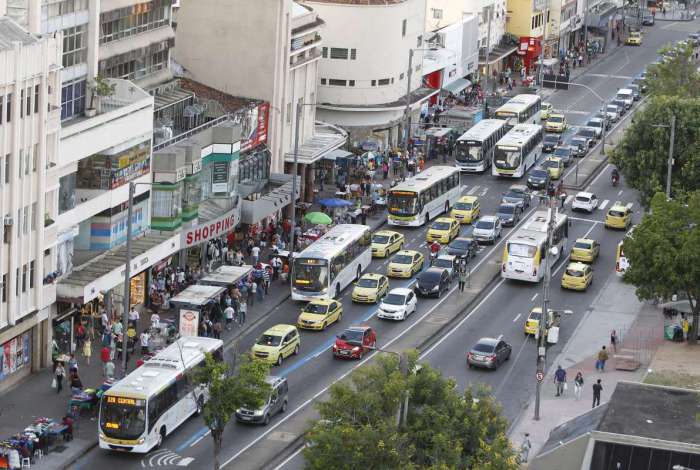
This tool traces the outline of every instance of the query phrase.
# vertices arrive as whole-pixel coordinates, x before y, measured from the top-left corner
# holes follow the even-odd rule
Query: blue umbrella
[[[352,202],[346,200],[335,198],[325,198],[327,199],[322,199],[317,202],[322,206],[334,208],[337,207],[346,207],[354,205]]]

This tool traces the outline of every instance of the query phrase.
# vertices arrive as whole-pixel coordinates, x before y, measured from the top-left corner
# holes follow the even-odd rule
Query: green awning
[[[239,158],[239,153],[237,152],[233,154],[221,153],[212,153],[206,156],[202,159],[202,163],[205,164],[216,162],[230,162]]]

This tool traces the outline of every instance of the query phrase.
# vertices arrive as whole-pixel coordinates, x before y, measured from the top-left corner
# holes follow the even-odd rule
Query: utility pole
[[[588,4],[588,0],[585,1],[584,20],[584,46],[586,59],[588,59],[588,29],[587,24]],[[588,62],[588,60],[585,61]]]
[[[294,157],[292,174],[293,178],[292,183],[291,210],[291,227],[289,247],[289,258],[290,268],[294,255],[296,219],[296,203],[297,181],[298,164],[299,142],[299,131],[301,118],[302,114],[303,104],[300,100],[298,103],[297,101],[294,146]],[[291,282],[292,277],[290,274],[289,281]]]
[[[131,249],[133,226],[132,216],[133,214],[133,205],[136,186],[134,182],[129,182],[128,195],[126,247],[126,256],[125,265],[123,303],[122,324],[122,361],[123,373],[122,377],[126,377],[127,373],[128,360],[127,344],[128,316],[130,309],[130,282],[131,278],[130,274],[131,254]]]
[[[548,12],[549,4],[548,0],[545,0],[543,15],[543,31],[541,43],[541,50],[540,52],[538,80],[540,87],[543,87],[544,57],[544,51],[545,47],[547,30],[548,22]]]
[[[410,139],[411,127],[411,84],[412,74],[413,64],[412,66],[414,50],[411,48],[409,51],[409,55],[407,75],[407,87],[405,117],[406,121],[405,138],[405,149],[408,153]]]
[[[487,43],[485,57],[486,66],[485,89],[485,95],[489,92],[488,87],[488,83],[490,79],[490,64],[489,59],[491,43],[491,33],[493,10],[492,12],[493,5],[488,8],[488,12],[487,35]],[[484,99],[484,104],[486,107],[486,99]],[[484,118],[488,118],[488,116],[484,115]]]
[[[675,115],[671,115],[671,124],[669,151],[667,166],[666,194],[667,199],[670,200],[671,198],[671,187],[672,169],[674,161],[673,156],[675,135],[676,117]]]
[[[546,362],[546,343],[545,339],[546,325],[548,319],[549,293],[549,287],[551,276],[551,264],[550,260],[553,241],[553,233],[557,216],[557,206],[555,198],[549,196],[547,200],[549,206],[548,211],[547,240],[545,255],[545,271],[543,281],[543,293],[542,312],[538,326],[537,351],[538,355],[537,360],[537,376],[544,378],[544,373]],[[536,390],[534,420],[540,420],[540,400],[542,384],[542,380],[537,380]]]

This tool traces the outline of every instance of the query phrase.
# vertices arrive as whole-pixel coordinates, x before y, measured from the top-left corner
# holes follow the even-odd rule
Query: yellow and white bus
[[[568,217],[564,214],[556,213],[555,217],[552,248],[556,246],[557,250],[548,249],[547,228],[549,223],[551,210],[538,210],[516,231],[510,236],[505,245],[502,259],[501,274],[502,278],[538,283],[544,275],[545,252],[550,252],[550,268],[561,257],[566,247],[568,236]]]
[[[526,173],[528,169],[535,165],[541,154],[543,134],[541,125],[535,124],[518,124],[513,128],[502,138],[497,142],[494,155],[494,162],[492,168],[492,174],[496,176],[514,178],[520,178]]]
[[[512,128],[518,124],[529,123],[535,124],[540,122],[541,112],[541,99],[538,95],[532,94],[520,94],[515,96],[496,110],[494,114],[497,119],[505,120],[508,128]]]
[[[101,449],[141,453],[146,453],[162,444],[164,439],[195,413],[201,412],[202,408],[208,397],[206,390],[200,387],[194,387],[188,378],[188,374],[204,362],[206,353],[212,353],[218,359],[223,360],[223,342],[217,339],[201,337],[183,337],[164,349],[105,392],[101,400],[99,415],[99,445]]]
[[[484,119],[477,123],[460,137],[456,141],[453,151],[456,166],[460,171],[467,172],[485,172],[492,164],[496,144],[507,132],[505,121],[497,119]]]
[[[387,199],[388,221],[389,225],[404,226],[420,226],[443,213],[449,213],[451,207],[456,203],[460,196],[460,177],[458,168],[447,166],[433,166],[399,184],[388,191]]]

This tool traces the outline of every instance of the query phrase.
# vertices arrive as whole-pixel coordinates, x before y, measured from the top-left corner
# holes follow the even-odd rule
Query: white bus
[[[505,245],[502,259],[501,274],[503,278],[538,283],[544,275],[544,257],[546,252],[550,252],[550,268],[565,252],[568,235],[568,217],[564,214],[556,213],[553,236],[553,246],[557,247],[556,254],[552,254],[550,249],[547,249],[547,228],[549,221],[549,210],[538,210],[516,231],[510,236]]]
[[[389,225],[408,226],[420,226],[442,213],[449,213],[450,209],[458,200],[461,192],[459,171],[456,167],[440,166],[433,166],[390,189],[387,198],[388,221]]]
[[[371,234],[369,226],[353,224],[342,224],[334,226],[330,231],[313,243],[294,258],[292,273],[292,299],[306,301],[317,299],[339,298],[341,291],[352,282],[360,277],[362,273],[370,264],[372,259],[371,248]]]
[[[192,415],[200,411],[207,398],[206,390],[200,387],[193,387],[188,377],[188,373],[203,363],[207,352],[212,353],[218,360],[223,360],[223,342],[217,339],[201,337],[183,337],[164,349],[105,392],[101,400],[99,414],[99,445],[101,449],[141,453],[147,453],[153,448],[161,445],[166,436],[172,432]]]
[[[494,154],[494,162],[492,168],[492,175],[497,176],[515,178],[519,178],[523,176],[529,168],[533,166],[537,161],[541,154],[543,134],[541,125],[535,124],[518,124],[513,128],[501,139],[497,142]]]
[[[485,172],[492,164],[495,146],[498,141],[506,134],[507,130],[505,121],[494,119],[486,119],[478,122],[457,140],[453,151],[456,167],[463,172]]]
[[[506,121],[508,128],[513,127],[518,124],[529,123],[535,124],[540,122],[541,99],[538,95],[532,94],[520,94],[515,96],[495,111],[495,117]]]

